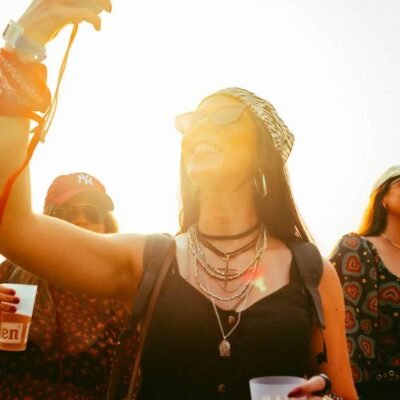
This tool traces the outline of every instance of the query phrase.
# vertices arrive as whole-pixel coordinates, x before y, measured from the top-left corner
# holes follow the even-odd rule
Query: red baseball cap
[[[52,205],[60,205],[67,201],[77,194],[83,192],[89,192],[94,195],[94,200],[104,206],[107,210],[112,211],[114,208],[113,202],[106,192],[105,188],[99,180],[89,174],[81,172],[64,175],[59,176],[53,181],[48,190],[45,201],[45,207]]]

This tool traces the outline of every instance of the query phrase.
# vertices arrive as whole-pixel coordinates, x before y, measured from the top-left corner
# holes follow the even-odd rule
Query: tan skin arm
[[[0,253],[27,270],[56,285],[98,296],[115,297],[130,307],[137,285],[141,278],[144,237],[139,235],[100,235],[52,218],[32,213],[29,177],[27,169],[19,178],[14,186],[6,208],[0,231]],[[18,22],[24,27],[26,36],[44,45],[56,35],[63,27],[72,23],[87,22],[99,30],[101,25],[99,15],[103,10],[111,11],[110,0],[34,0]],[[4,188],[6,180],[22,163],[25,157],[28,139],[29,121],[18,118],[0,118],[0,191]]]
[[[316,362],[316,355],[320,353],[323,347],[322,337],[319,329],[316,327],[313,334],[312,343],[312,361],[315,373],[325,373],[331,379],[333,392],[341,396],[346,400],[354,400],[358,398],[353,381],[351,371],[349,357],[347,350],[345,331],[345,316],[343,295],[339,279],[334,268],[326,259],[324,262],[324,270],[319,289],[322,299],[326,328],[323,333],[327,349],[328,363],[324,363],[319,367]]]
[[[25,171],[16,182],[9,199],[0,230],[0,253],[29,271],[57,285],[97,296],[115,297],[130,307],[137,285],[141,278],[144,237],[140,235],[101,235],[79,228],[60,220],[32,213],[29,180],[29,172]],[[4,187],[5,180],[22,162],[25,156],[29,122],[23,119],[13,118],[0,118],[0,189]]]

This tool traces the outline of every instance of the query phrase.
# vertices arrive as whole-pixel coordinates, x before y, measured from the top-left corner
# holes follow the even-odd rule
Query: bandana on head
[[[218,95],[227,95],[238,99],[244,103],[248,107],[252,110],[256,117],[260,119],[265,126],[273,141],[274,145],[284,162],[286,162],[293,146],[295,138],[286,125],[278,115],[273,105],[265,100],[257,96],[251,92],[241,88],[226,88],[228,89],[223,89],[207,97]]]
[[[397,177],[399,177],[400,179],[400,165],[393,165],[384,172],[374,183],[372,188],[372,192],[373,192],[383,185],[386,182],[390,179]]]

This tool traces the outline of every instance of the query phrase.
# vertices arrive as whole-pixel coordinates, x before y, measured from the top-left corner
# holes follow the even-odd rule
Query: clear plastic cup
[[[14,289],[20,300],[18,305],[12,304],[17,307],[16,313],[0,312],[0,350],[9,351],[22,351],[26,349],[28,337],[37,289],[37,285],[17,284],[5,283],[1,285],[3,286]]]
[[[304,378],[289,376],[268,376],[264,377],[254,378],[249,381],[250,387],[251,396],[251,400],[291,400],[287,395],[294,389],[299,386],[305,382]],[[306,400],[306,396],[298,398],[296,400]]]

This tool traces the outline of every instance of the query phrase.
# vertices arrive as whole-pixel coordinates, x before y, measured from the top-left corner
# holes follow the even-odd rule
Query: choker
[[[257,222],[254,226],[244,232],[238,234],[232,235],[213,235],[202,233],[196,224],[196,232],[199,237],[210,240],[232,240],[242,238],[247,236],[258,229],[259,229],[261,223]]]

